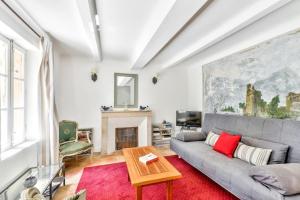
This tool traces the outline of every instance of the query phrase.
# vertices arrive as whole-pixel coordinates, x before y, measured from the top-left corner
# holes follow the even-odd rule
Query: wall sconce
[[[155,85],[158,81],[159,73],[157,73],[152,79],[152,83]]]
[[[97,69],[95,66],[93,69],[92,67],[91,74],[91,80],[95,82],[95,80],[96,82],[98,77],[97,74]]]

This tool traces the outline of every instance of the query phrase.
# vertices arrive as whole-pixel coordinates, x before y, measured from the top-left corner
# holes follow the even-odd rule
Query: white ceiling
[[[163,57],[180,54],[177,49],[181,48],[185,49],[193,45],[198,41],[204,38],[212,32],[224,24],[225,22],[234,18],[240,13],[256,2],[261,0],[242,1],[230,0],[224,1],[213,1],[199,17],[195,18],[185,30],[180,34],[174,40],[171,45],[170,45],[162,52],[160,57]]]
[[[60,43],[59,45],[62,49],[66,51],[79,52],[86,54],[89,47],[87,42],[88,40],[83,27],[77,6],[76,1],[74,0],[17,0],[18,2],[45,31],[49,33]]]
[[[131,59],[134,51],[139,44],[152,28],[152,24],[160,20],[160,18],[163,13],[167,13],[168,7],[172,4],[174,0],[126,0],[97,0],[97,8],[100,18],[100,28],[101,40],[104,57],[109,58],[123,60],[127,61]]]
[[[125,67],[138,68],[142,68],[146,66],[154,59],[165,67],[171,66],[204,50],[210,46],[215,44],[259,19],[267,15],[278,8],[289,2],[291,0],[253,0],[249,1],[243,0],[96,0],[98,13],[100,18],[100,29],[101,47],[103,59],[111,59],[124,62]],[[89,10],[87,0],[17,0],[22,7],[26,10],[43,29],[51,34],[59,42],[59,47],[64,54],[72,54],[77,53],[91,56],[95,55],[95,42],[93,35],[89,29],[89,24],[91,20],[88,16]]]

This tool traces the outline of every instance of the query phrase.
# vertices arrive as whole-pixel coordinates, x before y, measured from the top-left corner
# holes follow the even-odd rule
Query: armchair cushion
[[[75,141],[77,136],[77,122],[72,121],[68,121],[64,120],[59,123],[59,142],[61,143],[71,141]]]
[[[93,146],[91,145],[93,144],[89,143],[83,141],[80,141],[76,142],[72,142],[64,144],[60,146],[60,154],[66,156],[64,155],[69,155],[74,154],[78,152],[83,151],[88,149]]]

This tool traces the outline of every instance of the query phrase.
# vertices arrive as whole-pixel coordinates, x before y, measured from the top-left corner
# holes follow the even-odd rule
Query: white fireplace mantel
[[[113,153],[116,149],[115,144],[115,129],[118,128],[134,127],[138,127],[138,146],[144,146],[151,145],[152,141],[152,133],[151,135],[152,127],[152,111],[124,110],[119,110],[117,111],[102,111],[101,114],[101,142],[101,154],[109,154]]]

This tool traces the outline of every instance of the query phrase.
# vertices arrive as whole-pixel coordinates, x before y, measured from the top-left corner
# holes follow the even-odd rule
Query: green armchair
[[[88,129],[78,129],[78,123],[74,121],[70,121],[64,120],[59,123],[59,153],[61,161],[66,157],[74,156],[90,151],[91,151],[92,154],[92,144],[90,138],[91,131],[88,131]]]

